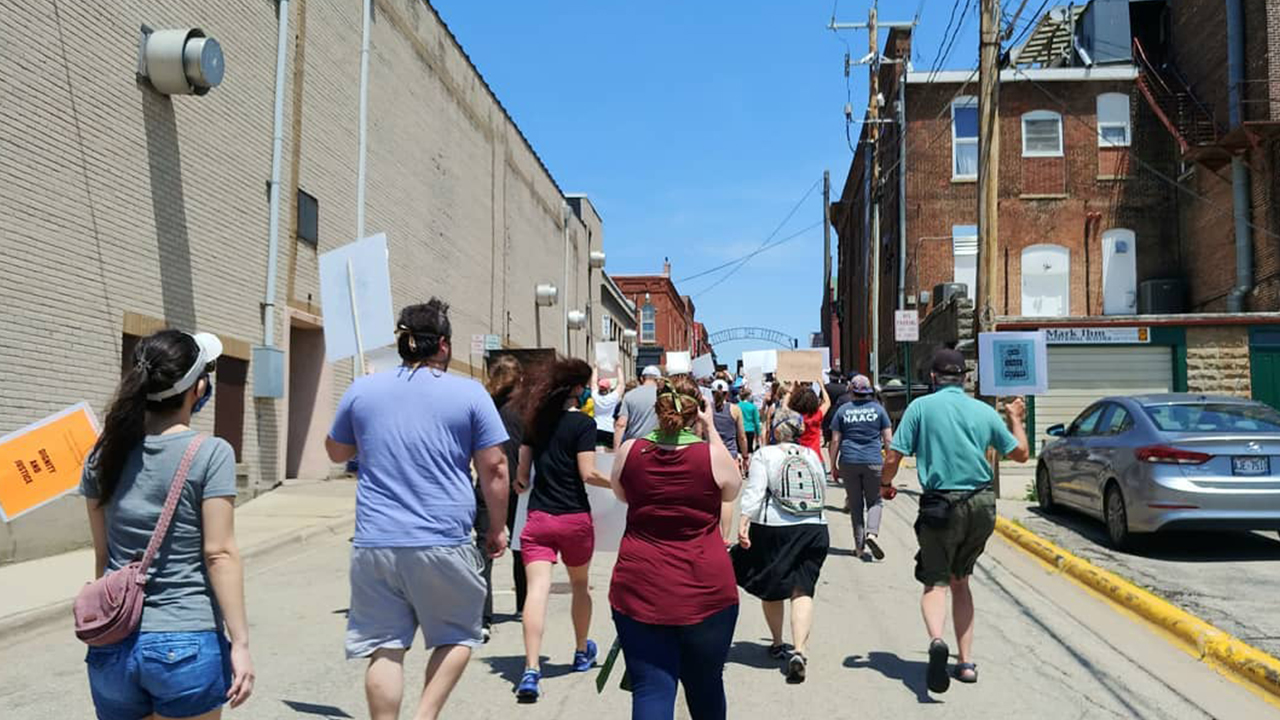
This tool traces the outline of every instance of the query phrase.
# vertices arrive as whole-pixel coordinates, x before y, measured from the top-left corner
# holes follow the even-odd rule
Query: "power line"
[[[820,178],[813,184],[792,208],[779,224],[762,242],[755,252],[765,249],[773,238],[781,231],[821,182]],[[730,261],[721,265],[678,280],[677,282],[681,283],[700,278],[718,271],[738,262],[744,262],[755,254],[750,253],[744,257]]]
[[[792,234],[772,242],[745,255],[725,263],[701,274],[707,274],[735,264],[743,264],[757,256],[792,241],[821,226],[823,221],[819,220]],[[695,294],[694,297],[701,296],[728,279],[734,272],[730,272],[711,285]]]

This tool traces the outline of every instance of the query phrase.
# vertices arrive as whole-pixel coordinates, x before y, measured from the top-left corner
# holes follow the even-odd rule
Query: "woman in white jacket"
[[[795,443],[805,428],[802,416],[782,406],[774,414],[771,424],[775,445],[763,447],[753,454],[749,474],[741,494],[741,520],[737,547],[732,550],[738,585],[762,600],[764,614],[772,636],[770,655],[776,659],[787,659],[787,682],[804,682],[807,669],[807,644],[812,622],[813,596],[830,541],[824,513],[825,469],[818,454]],[[791,600],[791,624],[794,646],[788,658],[788,647],[783,644],[784,601]]]

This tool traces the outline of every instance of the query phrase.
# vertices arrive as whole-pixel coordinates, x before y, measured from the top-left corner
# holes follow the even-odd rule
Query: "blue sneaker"
[[[539,684],[541,677],[540,671],[531,669],[525,671],[516,689],[516,695],[518,703],[536,703],[540,694],[540,689]]]
[[[575,651],[574,655],[573,666],[575,672],[584,672],[589,670],[594,666],[598,653],[598,647],[594,641],[588,639],[585,651]]]

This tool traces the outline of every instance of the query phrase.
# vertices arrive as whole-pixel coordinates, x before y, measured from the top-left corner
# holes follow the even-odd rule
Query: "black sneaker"
[[[873,556],[876,560],[882,560],[885,558],[885,554],[881,546],[879,545],[877,536],[873,534],[868,534],[865,539],[866,546],[871,552]]]
[[[930,644],[928,652],[929,658],[926,677],[928,690],[935,693],[945,693],[949,688],[951,679],[947,672],[947,663],[949,659],[949,648],[946,642],[939,638],[935,638]]]
[[[768,648],[768,656],[777,660],[781,660],[787,658],[789,647],[785,644],[778,644],[772,645]]]
[[[807,660],[804,655],[797,653],[793,653],[788,662],[788,668],[786,681],[790,684],[797,684],[802,683],[806,680],[807,664]]]

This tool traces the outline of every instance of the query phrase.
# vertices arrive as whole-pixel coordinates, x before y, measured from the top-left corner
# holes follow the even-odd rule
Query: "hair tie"
[[[143,373],[150,374],[152,369],[150,361],[143,357],[141,357],[135,360],[135,368],[142,371]]]

